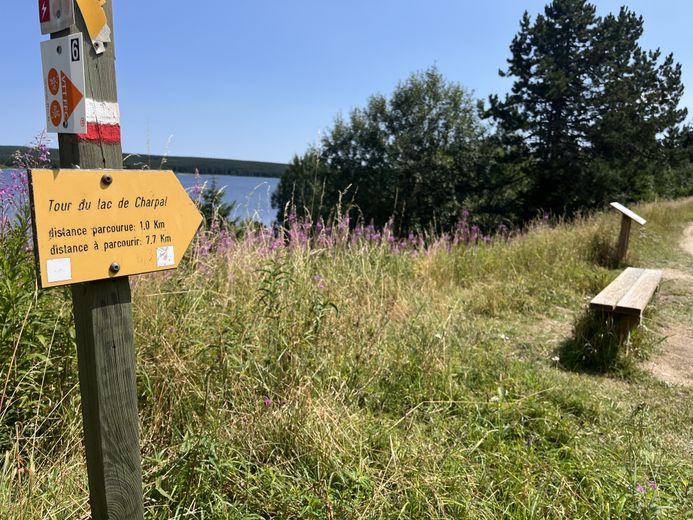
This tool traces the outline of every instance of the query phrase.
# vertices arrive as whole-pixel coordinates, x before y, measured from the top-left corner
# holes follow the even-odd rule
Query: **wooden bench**
[[[590,302],[590,308],[608,313],[624,315],[638,318],[638,323],[641,319],[643,311],[653,296],[662,278],[662,272],[658,270],[635,268],[627,268]]]

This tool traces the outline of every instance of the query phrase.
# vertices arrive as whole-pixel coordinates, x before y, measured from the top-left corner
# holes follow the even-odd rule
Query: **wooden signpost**
[[[612,202],[610,205],[622,213],[621,226],[617,251],[617,259],[619,263],[624,261],[628,251],[631,223],[632,220],[643,226],[647,221],[629,209],[617,202]]]
[[[54,129],[58,133],[61,168],[81,168],[84,172],[65,170],[31,172],[37,260],[42,288],[71,283],[76,336],[81,399],[92,518],[96,520],[109,519],[138,520],[144,516],[135,373],[135,349],[130,287],[127,274],[176,267],[200,221],[198,213],[192,213],[182,194],[171,186],[171,172],[143,173],[93,170],[122,168],[119,111],[116,92],[114,46],[110,41],[113,24],[111,1],[79,1],[74,10],[75,24],[50,36],[53,40],[81,33],[80,41],[91,40],[93,45],[80,44],[79,59],[84,69],[85,85],[78,97],[67,83],[75,83],[70,67],[65,69],[60,86],[50,82],[50,68],[44,62],[47,105],[51,95],[58,102],[62,119]],[[175,214],[179,202],[191,219],[185,226]],[[100,27],[98,36],[89,35],[97,21]],[[38,7],[55,5],[55,1],[40,1]],[[67,133],[72,128],[87,128],[81,133]],[[44,22],[48,14],[39,12],[40,21]],[[76,49],[64,49],[60,44],[60,52],[72,52]],[[84,120],[72,118],[84,113]]]

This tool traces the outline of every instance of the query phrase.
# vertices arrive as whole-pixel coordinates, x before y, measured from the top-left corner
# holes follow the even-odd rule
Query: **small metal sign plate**
[[[74,8],[74,0],[39,0],[38,5],[39,18],[42,34],[48,34],[55,33],[68,28],[75,23]]]
[[[41,43],[41,48],[46,108],[46,123],[48,132],[59,133],[84,134],[87,130],[85,92],[84,51],[82,33],[77,33],[65,37],[49,40]]]

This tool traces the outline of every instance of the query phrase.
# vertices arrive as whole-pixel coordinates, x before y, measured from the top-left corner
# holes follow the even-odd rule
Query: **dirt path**
[[[665,335],[666,339],[659,353],[645,365],[646,369],[659,379],[667,383],[693,387],[693,319],[686,323],[668,324],[660,332]],[[693,272],[670,269],[664,269],[663,274],[664,280],[675,286],[675,294],[661,295],[672,300],[684,298],[690,301],[693,297]],[[680,244],[681,248],[693,257],[693,224],[686,228],[683,239]]]

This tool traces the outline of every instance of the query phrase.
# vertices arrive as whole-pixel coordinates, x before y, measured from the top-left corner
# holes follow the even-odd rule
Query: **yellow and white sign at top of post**
[[[104,6],[107,0],[76,0],[80,11],[85,22],[96,54],[102,54],[105,50],[105,43],[111,42],[111,30],[108,24],[107,16],[103,6]]]
[[[202,216],[172,171],[34,169],[29,172],[30,193],[34,231],[34,250],[40,287],[45,288],[177,268],[202,221]]]

